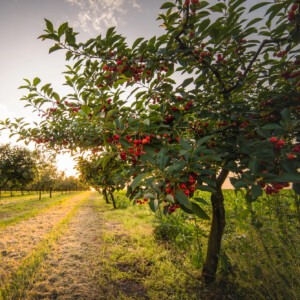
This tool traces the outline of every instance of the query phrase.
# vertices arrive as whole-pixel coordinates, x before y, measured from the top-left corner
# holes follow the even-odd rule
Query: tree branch
[[[258,49],[252,59],[249,63],[242,76],[245,79],[251,68],[256,60],[260,54],[265,45],[273,43],[277,43],[279,44],[281,42],[286,41],[289,39],[287,38],[281,38],[283,39],[278,39],[264,40],[260,45]],[[239,80],[234,86],[229,89],[224,90],[222,93],[222,94],[226,94],[231,92],[233,90],[240,84],[238,84]]]
[[[229,171],[228,170],[223,168],[218,176],[216,180],[216,184],[218,189],[222,189],[221,188],[227,177],[229,173]]]

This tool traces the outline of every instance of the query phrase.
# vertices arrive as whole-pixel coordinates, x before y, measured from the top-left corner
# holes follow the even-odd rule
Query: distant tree
[[[35,177],[34,187],[36,191],[39,191],[39,199],[41,199],[41,195],[42,191],[47,190],[49,190],[50,194],[50,199],[52,196],[52,191],[54,187],[56,180],[58,176],[57,166],[55,164],[54,158],[48,156],[39,151],[35,153],[36,165],[37,163],[37,165]]]
[[[36,164],[33,153],[27,149],[23,147],[17,146],[11,146],[9,143],[4,145],[0,145],[0,197],[1,195],[1,190],[6,186],[10,186],[11,190],[14,187],[24,187],[28,184],[34,180],[35,172],[36,168]]]

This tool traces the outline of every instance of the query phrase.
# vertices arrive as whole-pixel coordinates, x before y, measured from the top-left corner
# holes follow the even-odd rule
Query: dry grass
[[[55,226],[65,218],[88,193],[82,193],[75,196],[69,197],[62,202],[46,210],[27,220],[21,221],[13,226],[10,226],[0,231],[0,266],[1,264],[0,273],[0,287],[10,280],[11,277],[25,261],[31,257],[39,243],[41,243],[47,234],[52,231]]]

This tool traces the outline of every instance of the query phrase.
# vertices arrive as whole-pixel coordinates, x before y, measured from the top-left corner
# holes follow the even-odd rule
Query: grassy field
[[[240,194],[236,195],[233,191],[225,191],[227,218],[217,283],[209,287],[201,284],[201,269],[205,256],[207,236],[209,228],[209,221],[201,221],[178,211],[167,218],[159,212],[154,215],[146,205],[132,205],[122,192],[115,195],[119,209],[114,210],[111,205],[107,205],[100,194],[90,192],[58,195],[52,198],[44,198],[40,201],[34,198],[15,199],[10,203],[3,202],[0,209],[0,299],[54,299],[58,298],[111,299],[298,299],[300,282],[299,247],[299,218],[296,199],[290,191],[286,191],[281,195],[274,197],[263,197],[251,205],[246,203]],[[209,193],[201,193],[201,197],[209,203]],[[210,205],[204,205],[206,211],[210,214]]]

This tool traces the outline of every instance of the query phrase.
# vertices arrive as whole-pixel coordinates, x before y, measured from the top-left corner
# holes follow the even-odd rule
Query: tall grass
[[[291,190],[285,190],[279,194],[270,196],[264,195],[252,203],[247,203],[244,197],[243,191],[236,194],[233,190],[225,190],[226,227],[223,239],[222,254],[220,255],[219,282],[224,290],[234,297],[245,297],[249,299],[298,299],[300,292],[300,283],[299,202],[299,197]],[[202,268],[206,249],[207,235],[209,228],[209,223],[198,220],[195,224],[195,218],[189,216],[183,212],[178,211],[167,217],[161,216],[159,212],[156,217],[155,230],[156,238],[169,243],[173,247],[182,251],[195,267]],[[206,192],[197,193],[209,202],[210,194]],[[210,215],[211,211],[210,205],[202,206]]]

